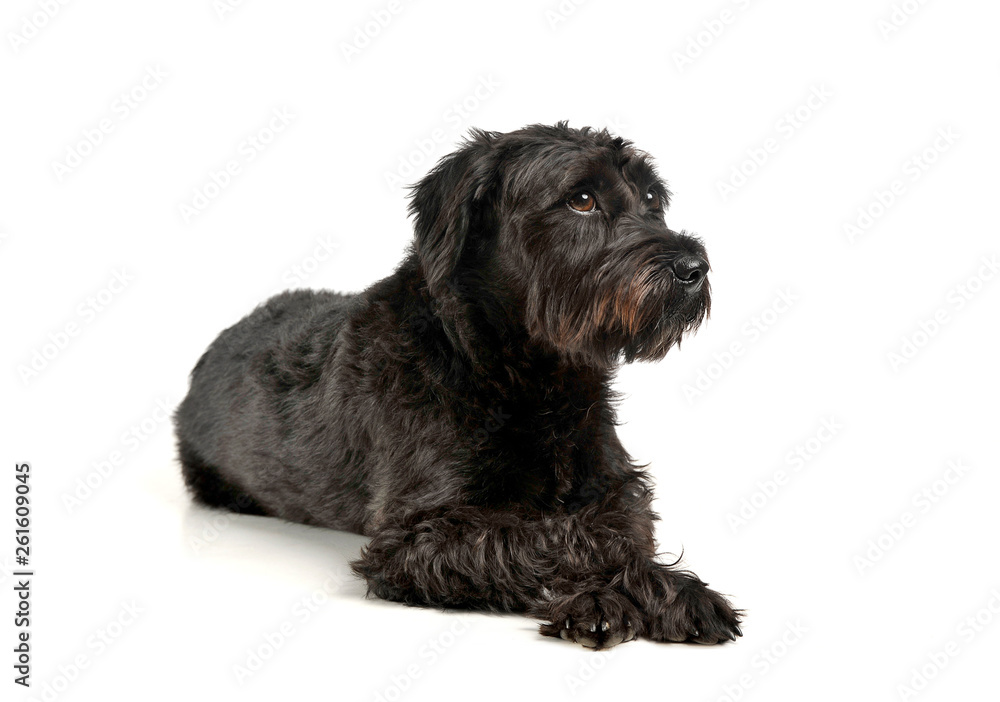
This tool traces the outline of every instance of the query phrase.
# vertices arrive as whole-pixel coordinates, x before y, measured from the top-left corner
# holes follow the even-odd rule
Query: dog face
[[[663,216],[671,195],[646,154],[604,131],[574,130],[561,123],[553,127],[534,126],[506,134],[475,131],[465,147],[445,159],[415,187],[410,211],[415,215],[416,248],[431,294],[438,298],[466,291],[466,303],[492,306],[488,318],[514,318],[535,341],[575,361],[604,367],[623,361],[659,359],[688,332],[697,327],[710,310],[708,263],[703,245],[694,237],[668,229]]]

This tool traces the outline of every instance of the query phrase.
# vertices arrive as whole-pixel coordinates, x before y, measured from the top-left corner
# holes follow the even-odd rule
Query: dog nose
[[[700,256],[694,255],[682,255],[673,262],[673,272],[678,282],[686,286],[700,286],[708,272],[709,266],[708,262]]]

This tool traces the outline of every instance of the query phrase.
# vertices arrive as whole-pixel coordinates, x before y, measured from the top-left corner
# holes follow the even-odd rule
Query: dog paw
[[[633,640],[637,636],[635,627],[639,622],[640,613],[626,597],[610,589],[574,593],[570,595],[556,596],[545,605],[546,610],[543,616],[550,622],[540,625],[540,633],[547,636],[556,636],[592,649],[599,650],[610,648],[620,643]]]
[[[657,608],[661,611],[652,613],[653,624],[648,637],[659,641],[682,642],[693,642],[703,644],[715,644],[735,640],[743,634],[740,625],[742,611],[733,608],[725,597],[710,589],[698,579],[680,583],[672,601]]]

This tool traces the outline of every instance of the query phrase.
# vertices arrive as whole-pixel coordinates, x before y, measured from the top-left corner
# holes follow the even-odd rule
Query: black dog
[[[646,155],[621,138],[560,123],[506,133],[474,131],[460,150],[442,160],[412,191],[416,244],[393,274],[357,295],[302,291],[279,294],[219,336],[192,371],[191,390],[175,415],[184,477],[194,496],[205,504],[370,535],[371,541],[353,566],[375,596],[408,604],[523,612],[545,621],[540,631],[601,649],[641,636],[658,641],[716,643],[740,636],[739,612],[695,575],[657,561],[649,480],[617,440],[611,380],[619,363],[660,358],[708,314],[710,302],[705,249],[697,239],[669,230],[663,219],[669,194]]]

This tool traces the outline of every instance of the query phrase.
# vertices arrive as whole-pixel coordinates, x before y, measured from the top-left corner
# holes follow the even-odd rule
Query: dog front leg
[[[542,626],[542,633],[561,637],[594,648],[606,648],[637,637],[643,613],[620,588],[612,587],[610,581],[625,567],[622,559],[634,551],[629,541],[614,530],[570,514],[531,519],[509,512],[462,507],[415,515],[381,527],[351,567],[367,581],[369,595],[410,604],[525,613],[551,623]]]
[[[509,612],[524,611],[540,593],[540,578],[551,568],[540,545],[533,543],[532,531],[524,521],[512,513],[499,511],[490,512],[466,507],[459,507],[411,514],[405,519],[387,521],[374,533],[370,542],[362,550],[361,558],[352,564],[353,571],[366,580],[369,595],[406,604],[480,609]]]

